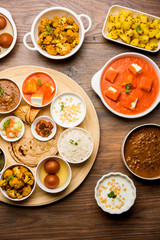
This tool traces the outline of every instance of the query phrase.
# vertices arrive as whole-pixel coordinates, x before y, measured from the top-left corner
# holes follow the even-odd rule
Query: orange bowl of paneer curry
[[[43,107],[49,105],[52,101],[56,95],[57,91],[57,86],[55,81],[52,76],[47,73],[43,72],[34,72],[30,74],[24,79],[24,80],[22,84],[22,94],[25,101],[30,105],[34,107]]]
[[[102,101],[105,106],[113,113],[121,117],[130,118],[136,118],[141,117],[149,113],[156,107],[159,102],[160,98],[160,71],[157,65],[149,58],[141,54],[135,53],[125,53],[116,56],[106,63],[102,69],[93,76],[92,81],[92,87],[94,91],[98,94]]]

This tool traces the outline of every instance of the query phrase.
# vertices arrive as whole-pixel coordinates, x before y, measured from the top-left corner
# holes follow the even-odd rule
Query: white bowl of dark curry
[[[21,94],[19,86],[12,80],[7,78],[0,78],[0,114],[6,114],[11,112],[15,110],[19,105],[21,101]]]
[[[160,125],[156,124],[148,123],[149,124],[144,124],[137,127],[133,129],[128,133],[123,142],[122,147],[122,158],[125,165],[130,172],[136,176],[143,179],[149,180],[153,180],[160,179]]]

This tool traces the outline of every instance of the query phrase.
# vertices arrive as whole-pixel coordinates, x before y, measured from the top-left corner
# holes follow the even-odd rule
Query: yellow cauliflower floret
[[[9,180],[9,183],[10,187],[17,189],[22,188],[24,186],[24,182],[21,180],[20,180],[16,177],[12,178],[14,179]]]
[[[43,44],[48,45],[51,43],[52,39],[52,37],[50,36],[46,36],[46,38],[44,38],[43,43]]]
[[[0,187],[2,187],[3,188],[7,186],[8,181],[5,179],[4,180],[0,180]]]
[[[8,178],[9,176],[13,176],[13,171],[11,169],[7,169],[4,173],[3,175],[4,179]]]
[[[25,187],[21,190],[23,190],[22,195],[25,197],[29,195],[31,191],[31,187],[29,185]]]
[[[10,198],[16,199],[15,198],[17,197],[17,193],[16,189],[7,189],[6,192]]]
[[[19,179],[21,179],[23,175],[23,173],[21,171],[19,166],[17,166],[12,169],[12,170],[14,174],[14,176],[18,178]]]
[[[67,17],[67,23],[71,25],[73,25],[74,22],[73,18],[69,17]]]
[[[26,167],[20,166],[20,171],[23,173],[28,172],[28,169]]]
[[[63,43],[58,43],[56,46],[57,52],[61,55],[65,55],[69,53],[71,48],[70,49],[70,44],[66,43],[62,44]]]
[[[57,55],[57,51],[55,47],[55,45],[50,45],[46,47],[46,51],[50,54],[53,55]]]

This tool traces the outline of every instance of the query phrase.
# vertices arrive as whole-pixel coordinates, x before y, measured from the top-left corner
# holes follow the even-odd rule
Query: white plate
[[[66,128],[70,128],[78,126],[84,119],[86,115],[86,106],[85,102],[81,96],[77,94],[72,92],[65,92],[60,94],[54,99],[54,100],[51,105],[50,111],[51,113],[51,115],[55,122],[62,127]],[[77,121],[68,123],[69,122],[65,122],[63,123],[60,119],[61,115],[60,117],[61,110],[59,105],[58,107],[58,101],[62,101],[64,97],[68,98],[70,97],[75,99],[73,103],[76,104],[78,104],[78,101],[81,102],[82,107],[81,112],[81,114],[79,114],[79,119]],[[68,105],[71,105],[69,102]],[[55,107],[55,109],[52,108]]]
[[[36,118],[32,124],[31,127],[31,131],[33,135],[37,140],[42,141],[47,141],[53,138],[56,133],[57,129],[56,124],[53,120],[53,119],[47,116],[41,116],[37,118]],[[37,134],[36,129],[35,131],[36,125],[40,120],[45,120],[47,122],[51,122],[53,124],[52,133],[47,137],[43,137]]]
[[[112,5],[114,6],[111,6],[108,12],[105,20],[104,23],[102,30],[102,34],[104,37],[105,38],[111,41],[117,42],[124,45],[135,48],[146,51],[151,52],[156,52],[160,50],[160,40],[158,41],[158,45],[157,49],[153,51],[145,49],[146,48],[142,48],[134,46],[133,46],[130,44],[128,44],[124,42],[119,38],[117,40],[113,39],[107,37],[108,33],[109,33],[107,27],[107,23],[109,19],[109,15],[118,14],[119,14],[120,11],[126,12],[130,11],[133,15],[134,18],[137,14],[143,14],[147,16],[149,21],[151,21],[156,18],[160,20],[160,18],[156,16],[155,16],[142,12],[129,8],[117,5]]]
[[[6,136],[2,135],[2,131],[0,129],[0,134],[3,139],[9,142],[13,142],[17,141],[23,136],[25,129],[23,122],[21,121],[22,120],[17,117],[13,116],[9,116],[5,118],[1,121],[0,126],[3,126],[4,123],[7,119],[12,118],[17,119],[21,122],[22,126],[22,131],[19,137],[13,138],[7,138]]]

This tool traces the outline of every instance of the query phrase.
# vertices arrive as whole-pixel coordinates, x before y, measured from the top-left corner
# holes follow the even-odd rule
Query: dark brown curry
[[[150,126],[145,126],[137,129],[131,133],[128,138],[125,145],[124,152],[126,162],[131,171],[137,175],[141,177],[148,178],[153,178],[160,177],[160,127],[152,125]]]
[[[7,79],[0,79],[0,112],[2,113],[6,113],[14,109],[18,104],[20,100],[20,93],[19,89],[15,83]]]

